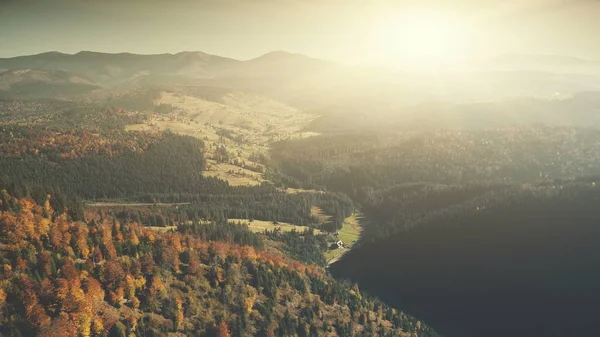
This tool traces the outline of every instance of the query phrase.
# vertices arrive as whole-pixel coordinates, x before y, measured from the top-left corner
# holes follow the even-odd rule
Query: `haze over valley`
[[[118,2],[24,0],[0,4],[0,210],[0,336],[280,336],[519,337],[598,336],[600,226],[600,51],[594,42],[599,4],[593,1],[433,1],[427,4],[379,0],[370,2],[230,1]]]

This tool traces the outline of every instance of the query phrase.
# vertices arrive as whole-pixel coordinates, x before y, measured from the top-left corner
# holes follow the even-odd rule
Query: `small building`
[[[344,248],[345,248],[344,243],[340,240],[336,242],[331,244],[329,248],[331,250],[339,249]]]

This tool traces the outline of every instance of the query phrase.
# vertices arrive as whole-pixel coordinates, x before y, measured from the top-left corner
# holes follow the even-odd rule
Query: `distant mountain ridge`
[[[93,85],[111,90],[153,86],[175,91],[183,87],[210,87],[256,93],[305,110],[357,110],[375,113],[382,111],[395,111],[411,105],[434,101],[445,101],[457,103],[480,101],[493,101],[519,97],[553,97],[557,94],[569,96],[581,91],[600,91],[600,62],[582,60],[570,57],[552,56],[542,57],[532,56],[506,57],[478,65],[480,71],[462,72],[433,73],[359,66],[348,66],[329,61],[277,50],[249,60],[241,60],[195,51],[146,55],[127,53],[108,53],[83,51],[75,54],[54,52],[0,59],[0,71],[34,69],[38,71],[56,71],[69,72],[69,76],[85,78]],[[44,77],[38,76],[39,87],[52,86],[52,88],[43,88],[42,92],[61,93],[55,81],[49,81]],[[10,95],[15,82],[0,78],[0,94]]]
[[[181,75],[199,77],[209,77],[221,67],[229,66],[240,61],[199,52],[185,52],[174,54],[141,55],[126,53],[113,54],[83,51],[76,54],[66,54],[54,52],[4,59],[0,59],[0,68],[13,70],[20,69],[57,70],[67,71],[87,77],[96,83],[105,86],[112,86],[122,84],[141,75],[158,74]]]
[[[308,67],[328,66],[329,62],[310,58],[303,55],[284,52],[272,52],[251,60],[245,61],[214,55],[198,51],[186,51],[174,54],[153,54],[147,55],[127,53],[109,53],[82,51],[75,54],[69,54],[54,52],[0,59],[0,69],[14,70],[21,69],[54,70],[67,71],[84,76],[103,86],[112,86],[124,83],[141,75],[168,75],[204,79],[217,77],[221,75],[228,76],[237,75],[260,75],[272,73],[286,68],[304,70]],[[271,66],[275,67],[270,71]]]
[[[330,87],[344,82],[331,75],[340,67],[333,62],[316,59],[303,55],[279,51],[271,52],[253,59],[243,61],[196,51],[186,51],[174,54],[163,54],[143,55],[128,53],[107,53],[83,51],[75,54],[69,54],[54,52],[0,59],[0,70],[15,70],[34,69],[38,71],[61,71],[85,78],[97,86],[112,90],[152,86],[177,91],[183,87],[210,87],[253,92],[289,103],[308,102],[321,105],[323,101],[333,99],[323,93]],[[0,94],[11,95],[10,85],[0,83]],[[40,86],[54,86],[53,82],[40,80]],[[321,78],[330,79],[325,82]]]

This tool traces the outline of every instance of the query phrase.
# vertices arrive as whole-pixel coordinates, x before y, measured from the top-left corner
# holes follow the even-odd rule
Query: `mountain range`
[[[253,59],[243,61],[196,51],[173,54],[142,55],[127,53],[114,54],[84,51],[74,54],[54,52],[0,59],[0,95],[18,95],[25,93],[30,96],[53,97],[70,97],[96,91],[117,90],[152,86],[176,91],[184,87],[216,88],[256,93],[305,110],[325,109],[332,111],[358,110],[376,112],[390,112],[411,105],[435,101],[462,103],[499,100],[518,97],[554,98],[557,94],[569,96],[579,92],[600,90],[600,63],[567,57],[510,55],[492,60],[477,71],[461,72],[423,72],[360,66],[349,66],[282,51],[275,51]]]
[[[284,52],[272,52],[252,60],[242,61],[196,51],[171,54],[142,55],[127,53],[114,54],[85,51],[74,54],[67,54],[56,52],[51,52],[34,55],[0,59],[0,69],[16,70],[21,69],[54,70],[66,71],[81,75],[102,86],[111,87],[125,84],[140,77],[154,75],[166,75],[194,79],[209,79],[217,77],[238,76],[286,76],[292,74],[297,75],[302,72],[319,70],[330,65],[330,62],[318,60],[301,55]]]

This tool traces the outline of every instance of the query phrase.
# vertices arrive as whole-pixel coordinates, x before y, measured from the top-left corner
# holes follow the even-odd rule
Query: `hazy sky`
[[[196,50],[241,59],[252,58],[273,50],[284,50],[348,63],[388,64],[427,54],[447,55],[452,58],[490,56],[508,53],[560,54],[600,59],[600,2],[595,0],[441,0],[434,1],[346,0],[88,0],[0,0],[0,58],[55,50],[70,53],[86,50],[110,52],[158,53]]]

